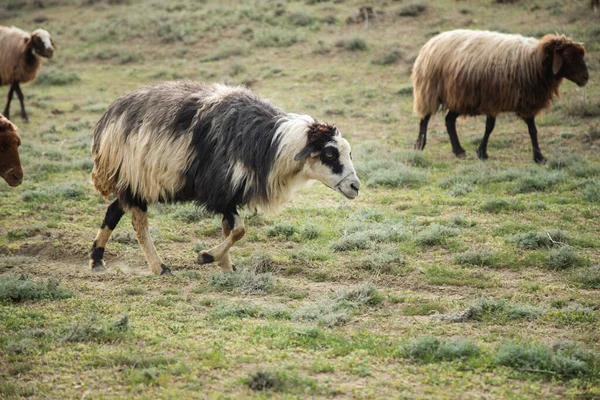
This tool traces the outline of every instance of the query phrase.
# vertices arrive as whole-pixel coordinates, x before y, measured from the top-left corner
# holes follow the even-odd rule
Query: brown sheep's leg
[[[232,227],[228,235],[222,243],[208,250],[201,252],[198,257],[198,263],[203,264],[218,262],[223,270],[232,271],[233,269],[230,263],[227,266],[227,261],[222,261],[229,256],[228,252],[235,242],[241,240],[245,233],[245,229],[243,221],[234,208],[231,212],[226,213],[224,216],[228,223],[228,227]],[[224,233],[227,229],[225,227]]]
[[[125,212],[120,205],[119,200],[115,200],[107,209],[104,219],[93,243],[90,253],[90,266],[93,272],[101,272],[105,271],[103,258],[106,245],[113,231],[116,227]]]
[[[15,89],[16,92],[20,102],[21,108],[21,118],[22,118],[24,122],[29,122],[27,114],[25,110],[24,103],[24,97],[19,84],[20,83],[16,82]]]
[[[137,239],[152,272],[157,275],[172,275],[170,269],[164,265],[155,247],[150,234],[148,223],[147,211],[133,206],[132,211],[132,223],[136,233]]]
[[[487,116],[486,121],[486,127],[485,131],[484,136],[477,151],[477,155],[479,159],[483,161],[488,159],[487,148],[488,141],[491,134],[495,126],[495,122],[496,118],[492,116]]]
[[[7,119],[10,119],[9,113],[10,105],[11,102],[13,97],[13,93],[15,88],[15,83],[12,83],[10,86],[7,97],[7,101],[3,114]]]
[[[525,121],[528,127],[528,131],[531,139],[534,157],[534,161],[539,164],[545,164],[547,159],[543,156],[539,147],[537,135],[537,130],[533,116],[532,118],[526,118]]]
[[[457,135],[456,128],[456,119],[458,118],[459,114],[453,111],[449,111],[445,118],[447,130],[451,143],[453,152],[457,157],[461,158],[465,158],[466,154],[465,150],[461,147],[460,142]]]
[[[416,143],[414,147],[415,150],[423,150],[426,144],[427,127],[431,114],[428,114],[422,118],[420,122],[420,126],[419,135]]]

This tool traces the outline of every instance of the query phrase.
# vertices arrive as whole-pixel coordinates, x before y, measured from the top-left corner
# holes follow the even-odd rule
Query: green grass
[[[37,83],[22,86],[30,123],[20,121],[18,99],[13,99],[11,115],[22,137],[20,152],[26,180],[17,188],[0,181],[0,374],[0,398],[187,398],[201,396],[209,398],[598,398],[599,247],[597,220],[600,210],[600,130],[598,68],[600,61],[598,18],[585,2],[506,2],[462,0],[416,1],[303,0],[252,2],[113,0],[7,1],[1,25],[47,29],[59,47],[51,60],[45,60]],[[230,250],[237,272],[223,275],[217,264],[197,265],[197,253],[222,243],[221,215],[212,215],[190,203],[150,205],[149,222],[158,253],[175,276],[167,278],[151,275],[126,212],[105,249],[106,273],[89,272],[89,250],[111,199],[102,199],[89,182],[93,164],[90,148],[94,127],[112,101],[141,86],[174,79],[245,85],[280,108],[334,124],[351,145],[353,163],[361,182],[360,196],[351,202],[318,182],[295,193],[276,216],[239,207],[247,232]],[[452,153],[442,112],[431,117],[425,150],[414,151],[420,120],[413,112],[412,66],[421,46],[435,34],[459,27],[541,36],[548,33],[566,33],[585,45],[591,81],[582,89],[565,79],[553,107],[538,117],[540,147],[548,160],[546,166],[533,164],[530,139],[523,121],[509,112],[500,115],[489,143],[489,161],[479,162],[475,154],[484,130],[485,117],[459,118],[456,127],[467,158],[458,160]]]

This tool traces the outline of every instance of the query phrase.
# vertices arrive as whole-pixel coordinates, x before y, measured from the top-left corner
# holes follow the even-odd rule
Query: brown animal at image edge
[[[412,75],[414,86],[414,113],[421,117],[419,136],[415,148],[421,150],[425,147],[428,120],[440,110],[448,110],[445,121],[454,154],[461,158],[465,156],[465,151],[460,144],[456,130],[456,119],[462,115],[487,115],[485,134],[477,151],[478,159],[487,160],[487,143],[495,124],[496,117],[503,112],[514,112],[526,122],[531,140],[535,162],[542,163],[546,161],[539,147],[535,118],[543,109],[548,109],[554,100],[559,97],[558,89],[564,77],[582,87],[589,81],[589,73],[584,60],[585,52],[583,46],[562,35],[547,35],[539,40],[516,35],[485,31],[455,30],[440,34],[425,44],[416,60]]]
[[[11,186],[17,186],[21,184],[23,179],[23,173],[18,148],[21,144],[21,139],[17,131],[17,127],[8,120],[4,116],[0,115],[0,176]]]
[[[39,29],[29,33],[15,27],[8,27],[0,26],[0,86],[5,85],[9,86],[7,101],[3,114],[9,120],[10,103],[13,97],[13,92],[17,94],[21,107],[21,118],[28,123],[28,116],[25,110],[24,101],[24,97],[20,87],[21,83],[31,82],[35,80],[42,66],[42,58],[52,58],[56,47],[47,30]]]

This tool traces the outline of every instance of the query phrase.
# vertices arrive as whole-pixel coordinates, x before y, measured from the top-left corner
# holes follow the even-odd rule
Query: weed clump
[[[288,19],[291,24],[296,26],[303,27],[309,26],[315,23],[317,20],[314,16],[307,13],[301,12],[296,12],[289,15]]]
[[[566,177],[566,173],[562,171],[549,171],[543,170],[543,172],[539,172],[535,174],[522,177],[517,181],[513,190],[516,194],[540,191],[546,191],[562,181],[564,181]]]
[[[315,303],[307,305],[295,311],[292,315],[292,319],[302,321],[315,321],[320,325],[330,327],[342,325],[349,321],[352,316],[357,314],[365,307],[372,307],[382,303],[382,296],[374,286],[370,284],[365,284],[356,287],[350,291],[342,290],[338,291],[327,297],[320,300]]]
[[[495,361],[498,365],[502,365],[524,371],[556,374],[568,376],[584,375],[589,372],[589,367],[586,360],[582,359],[581,352],[577,352],[560,349],[554,351],[546,347],[534,344],[507,342],[500,346]]]
[[[563,270],[581,266],[585,263],[585,260],[578,255],[576,249],[571,246],[562,246],[561,248],[555,249],[550,250],[546,259],[547,266],[552,269]]]
[[[181,204],[176,207],[172,215],[178,220],[186,223],[190,223],[197,222],[201,220],[208,215],[204,211],[193,204]]]
[[[523,249],[530,249],[528,250],[543,248],[548,248],[563,244],[567,241],[567,236],[565,232],[560,230],[552,230],[550,231],[536,231],[516,234],[509,237],[508,240]]]
[[[408,166],[424,168],[428,167],[430,164],[430,162],[422,151],[412,150],[407,150],[403,151],[395,152],[395,158],[396,158]]]
[[[41,73],[37,77],[35,84],[41,85],[62,86],[68,85],[80,81],[79,75],[73,72],[62,71],[58,71],[51,69],[43,69]]]
[[[300,233],[301,237],[306,240],[312,240],[316,239],[321,236],[323,230],[321,226],[314,224],[310,223],[303,226]]]
[[[289,311],[284,307],[277,305],[270,308],[263,307],[249,302],[232,302],[224,301],[216,304],[212,312],[213,315],[217,318],[225,318],[229,317],[242,318],[268,318],[289,319],[290,317]]]
[[[112,322],[102,321],[95,315],[84,319],[77,319],[69,326],[63,332],[62,340],[66,342],[98,342],[102,343],[113,342],[123,337],[126,332],[130,329],[128,316],[125,315]]]
[[[600,264],[594,266],[583,267],[573,270],[568,276],[569,280],[576,283],[581,285],[585,289],[600,289]]]
[[[402,52],[398,49],[392,49],[378,54],[371,60],[371,64],[376,65],[380,65],[384,66],[398,63],[402,58]]]
[[[422,1],[416,0],[401,7],[398,11],[398,15],[404,17],[415,17],[420,15],[424,13],[427,9],[427,3]]]
[[[259,32],[258,31],[256,35],[254,41],[255,46],[260,48],[275,47],[289,47],[301,41],[302,40],[295,32],[286,30],[281,28],[272,28],[274,29]]]
[[[265,391],[271,389],[277,391],[283,387],[283,383],[279,377],[275,374],[271,372],[265,371],[258,371],[250,376],[246,381],[246,385],[252,390],[257,391]]]
[[[540,308],[529,305],[517,304],[512,304],[505,300],[497,300],[480,298],[469,305],[466,309],[454,312],[443,314],[436,316],[440,319],[452,322],[481,321],[506,322],[506,321],[523,319],[526,320],[533,320],[544,314],[545,310]]]
[[[490,213],[513,212],[521,212],[525,210],[525,206],[513,200],[499,199],[492,199],[486,201],[481,207],[482,211]]]
[[[420,186],[425,180],[425,174],[422,172],[414,171],[407,167],[401,167],[401,163],[398,168],[386,169],[376,169],[369,177],[366,184],[373,186],[397,187],[412,188]]]
[[[266,229],[266,233],[268,237],[284,237],[288,240],[292,238],[295,233],[297,232],[297,228],[293,224],[285,222],[281,222],[274,225]]]
[[[236,273],[218,273],[211,276],[210,282],[213,289],[222,292],[229,292],[247,294],[265,294],[273,291],[275,284],[275,279],[271,273],[256,273],[249,271],[241,271]]]
[[[445,242],[446,238],[456,236],[458,235],[458,230],[454,228],[447,227],[434,223],[416,235],[415,240],[417,244],[426,246],[430,246],[442,244]]]
[[[437,339],[431,336],[424,336],[411,341],[404,346],[403,345],[402,354],[404,358],[417,359],[427,363],[438,361],[450,361],[458,359],[464,359],[472,357],[478,354],[479,350],[476,344],[467,340],[455,339],[443,340]]]
[[[600,181],[595,181],[586,185],[583,191],[583,198],[587,201],[591,203],[600,203]]]
[[[476,186],[472,184],[463,182],[456,182],[449,188],[447,192],[450,196],[457,197],[465,196],[467,194],[473,192],[476,188]]]
[[[409,239],[410,233],[405,225],[399,222],[390,222],[386,223],[368,224],[360,223],[348,226],[346,230],[350,233],[343,237],[335,243],[331,245],[331,249],[336,252],[369,249],[377,243],[390,242],[398,242]]]
[[[458,264],[463,265],[467,265],[480,266],[480,267],[493,265],[495,262],[495,255],[488,251],[466,251],[468,252],[459,253],[454,255],[454,261]]]
[[[373,272],[386,273],[393,273],[398,272],[401,267],[405,266],[406,262],[404,255],[396,248],[386,250],[376,251],[369,255],[361,258],[353,265],[360,269]]]
[[[359,38],[353,38],[351,39],[342,39],[336,42],[336,47],[349,51],[355,52],[356,51],[367,51],[367,44],[363,39]]]
[[[277,267],[276,263],[270,255],[265,253],[255,253],[251,258],[249,262],[245,265],[245,269],[254,273],[258,273],[258,274],[274,272]]]
[[[69,298],[73,297],[73,293],[67,289],[60,285],[59,281],[53,278],[45,280],[34,281],[29,275],[21,275],[19,276],[4,276],[0,282],[0,300],[6,300],[14,302],[20,302],[30,300],[35,301],[47,299],[57,300]]]

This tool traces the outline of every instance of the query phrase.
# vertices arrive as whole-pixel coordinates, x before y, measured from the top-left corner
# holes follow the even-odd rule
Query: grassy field
[[[23,138],[21,152],[26,181],[17,189],[0,182],[0,398],[296,398],[319,397],[360,398],[600,398],[600,41],[600,16],[589,9],[589,1],[523,1],[461,0],[372,2],[374,12],[365,20],[361,0],[251,1],[5,0],[0,8],[0,24],[31,30],[41,26],[50,31],[59,48],[34,84],[23,87],[31,123],[21,123],[16,100],[11,112]],[[298,193],[278,217],[245,212],[247,235],[231,252],[239,272],[222,275],[216,265],[196,266],[197,252],[220,242],[220,220],[188,205],[161,205],[150,208],[150,224],[159,251],[176,276],[169,278],[152,276],[134,237],[129,215],[122,220],[106,250],[107,273],[100,275],[89,272],[87,255],[107,205],[89,183],[91,129],[113,99],[144,84],[182,78],[246,85],[288,111],[305,113],[337,125],[352,145],[356,168],[364,185],[359,198],[352,203],[318,183]],[[429,142],[424,152],[412,151],[419,124],[412,112],[410,69],[420,47],[435,33],[461,27],[535,35],[562,31],[585,43],[591,79],[584,89],[565,81],[555,107],[538,119],[541,149],[549,160],[545,166],[534,165],[526,125],[511,114],[501,115],[489,143],[490,160],[482,164],[474,154],[484,129],[484,118],[463,119],[456,125],[468,158],[455,159],[440,115],[431,120]]]

